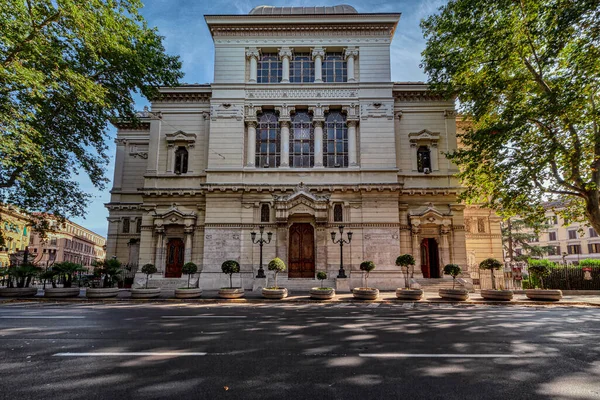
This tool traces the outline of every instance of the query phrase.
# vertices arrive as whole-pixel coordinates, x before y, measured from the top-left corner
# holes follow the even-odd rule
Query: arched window
[[[175,166],[174,171],[176,174],[180,174],[187,173],[188,169],[188,152],[186,148],[180,145],[175,152]]]
[[[278,119],[274,112],[265,112],[259,116],[258,123],[256,145],[256,156],[255,165],[258,167],[279,167],[280,163],[280,131]]]
[[[348,130],[345,116],[339,112],[331,112],[326,117],[323,143],[324,163],[324,167],[348,167]]]
[[[311,116],[306,112],[298,112],[293,116],[290,143],[290,156],[289,163],[290,167],[301,168],[314,167],[314,131]]]
[[[426,167],[430,173],[432,171],[431,164],[431,154],[430,149],[426,146],[420,146],[417,151],[417,164],[418,172],[425,172]]]
[[[335,204],[334,209],[334,222],[343,222],[343,209],[341,204]]]
[[[261,222],[270,222],[270,208],[268,204],[262,204],[261,209]]]
[[[280,83],[282,76],[282,64],[279,58],[277,53],[263,53],[260,57],[257,67],[257,83]]]

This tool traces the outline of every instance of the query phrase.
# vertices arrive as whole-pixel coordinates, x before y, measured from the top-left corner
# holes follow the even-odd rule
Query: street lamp
[[[266,278],[263,267],[263,245],[271,243],[272,236],[272,232],[267,232],[267,240],[263,239],[264,225],[259,227],[260,238],[256,241],[256,232],[251,232],[251,239],[254,244],[259,244],[260,248],[260,266],[256,278]]]
[[[339,228],[340,238],[336,241],[335,236],[336,238],[336,232],[332,231],[331,236],[332,242],[335,244],[340,244],[340,267],[339,272],[337,278],[347,278],[344,268],[343,263],[343,244],[350,244],[352,238],[353,232],[347,232],[347,240],[343,240],[343,233],[344,227],[342,224]]]

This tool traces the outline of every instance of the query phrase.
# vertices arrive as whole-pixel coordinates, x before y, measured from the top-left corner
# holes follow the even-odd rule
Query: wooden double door
[[[167,254],[165,272],[165,278],[180,278],[182,275],[182,267],[184,263],[184,255],[185,247],[183,241],[180,239],[170,239],[167,244]]]
[[[436,240],[432,238],[427,238],[422,240],[421,245],[421,267],[424,278],[440,278],[440,269],[439,256],[438,245]]]
[[[295,223],[290,227],[289,234],[289,263],[288,278],[315,278],[315,252],[314,229],[312,225],[308,223]]]

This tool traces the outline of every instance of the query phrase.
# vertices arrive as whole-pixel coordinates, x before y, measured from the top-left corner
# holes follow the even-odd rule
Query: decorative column
[[[314,48],[312,51],[312,57],[314,61],[315,65],[315,83],[319,83],[323,82],[322,75],[322,62],[325,55],[325,49],[323,48]]]
[[[189,226],[184,228],[185,240],[184,259],[184,263],[186,263],[191,262],[192,256],[192,239],[194,228],[195,227]]]
[[[280,122],[281,141],[280,146],[280,167],[289,167],[289,132],[290,122],[285,120]]]
[[[345,49],[344,55],[347,62],[347,81],[350,82],[355,82],[356,80],[354,68],[355,66],[355,59],[358,55],[359,51],[354,47],[350,48],[350,47]]]
[[[441,267],[442,267],[450,263],[450,250],[449,241],[448,237],[452,229],[448,226],[441,226],[440,230],[441,240]]]
[[[259,50],[256,48],[249,48],[247,49],[246,50],[246,57],[249,59],[250,63],[250,72],[249,83],[257,83],[257,70],[258,58],[260,54]]]
[[[255,161],[256,139],[256,129],[257,123],[254,121],[246,121],[247,125],[247,160],[246,167],[255,167]]]
[[[157,271],[162,271],[163,263],[164,236],[164,227],[156,227],[155,230],[157,238],[156,237],[155,260],[155,267],[159,270]]]
[[[348,132],[348,156],[349,166],[358,166],[357,161],[356,130],[357,120],[347,120]]]
[[[417,226],[412,226],[412,254],[415,260],[415,266],[418,272],[421,272],[421,266],[422,262],[421,261],[420,235],[420,228]]]
[[[323,167],[323,121],[317,119],[314,123],[314,167]]]
[[[290,81],[289,77],[290,75],[290,60],[292,56],[292,51],[290,48],[286,47],[284,48],[280,48],[279,51],[279,56],[281,57],[282,61],[282,78],[281,83],[289,83]]]

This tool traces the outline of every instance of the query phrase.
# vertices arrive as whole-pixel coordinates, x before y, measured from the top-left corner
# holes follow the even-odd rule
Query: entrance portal
[[[182,275],[182,269],[184,258],[184,242],[180,239],[169,239],[167,246],[167,257],[165,273],[165,278],[180,278]]]
[[[290,226],[289,237],[289,267],[288,278],[314,278],[315,274],[315,262],[314,239],[314,229],[311,224],[305,223],[297,223]]]
[[[424,278],[440,278],[439,257],[438,245],[436,240],[432,238],[427,238],[422,240],[421,245],[421,267]]]

